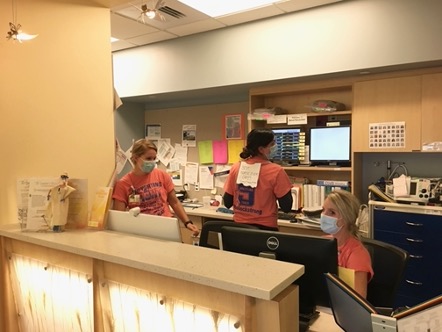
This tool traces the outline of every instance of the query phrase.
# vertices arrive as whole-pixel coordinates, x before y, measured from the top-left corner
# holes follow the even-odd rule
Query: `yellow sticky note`
[[[242,152],[244,145],[244,140],[229,140],[228,143],[228,163],[234,163],[240,160],[239,154]]]
[[[347,284],[354,289],[355,283],[355,270],[342,267],[338,267],[338,275],[340,279],[341,279]]]

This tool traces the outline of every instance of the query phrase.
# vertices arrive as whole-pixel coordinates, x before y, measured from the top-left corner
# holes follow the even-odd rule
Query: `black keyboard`
[[[288,220],[292,222],[296,222],[296,213],[294,212],[290,212],[286,213],[282,211],[279,211],[278,214],[278,219],[284,220]]]

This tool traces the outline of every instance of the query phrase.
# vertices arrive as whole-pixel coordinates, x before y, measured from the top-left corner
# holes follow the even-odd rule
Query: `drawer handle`
[[[424,241],[420,239],[415,239],[407,238],[405,239],[409,242],[418,243],[423,243]]]
[[[421,286],[424,284],[421,282],[412,281],[407,279],[406,280],[405,279],[406,283],[417,286]]]
[[[422,223],[418,223],[408,222],[407,220],[406,225],[416,227],[423,227],[423,224]]]
[[[423,256],[421,255],[416,255],[410,254],[409,257],[415,259],[423,259]]]

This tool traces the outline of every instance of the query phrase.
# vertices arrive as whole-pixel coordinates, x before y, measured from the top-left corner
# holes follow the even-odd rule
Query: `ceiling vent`
[[[168,6],[164,6],[158,9],[161,12],[171,16],[178,19],[179,19],[187,16],[183,13]]]

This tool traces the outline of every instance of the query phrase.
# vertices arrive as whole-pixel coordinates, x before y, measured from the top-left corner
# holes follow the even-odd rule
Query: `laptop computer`
[[[107,230],[115,231],[152,238],[177,242],[182,242],[181,232],[178,219],[177,218],[143,214],[142,213],[135,215],[127,211],[123,211],[109,210],[107,225]]]
[[[408,308],[397,313],[392,312],[389,316],[385,312],[381,312],[361,296],[337,276],[330,273],[325,274],[330,300],[330,304],[336,324],[340,326],[344,331],[373,332],[381,331],[386,332],[391,331],[404,332],[417,330],[409,328],[419,324],[424,325],[419,331],[442,331],[442,312],[442,295],[436,297],[415,306]]]

